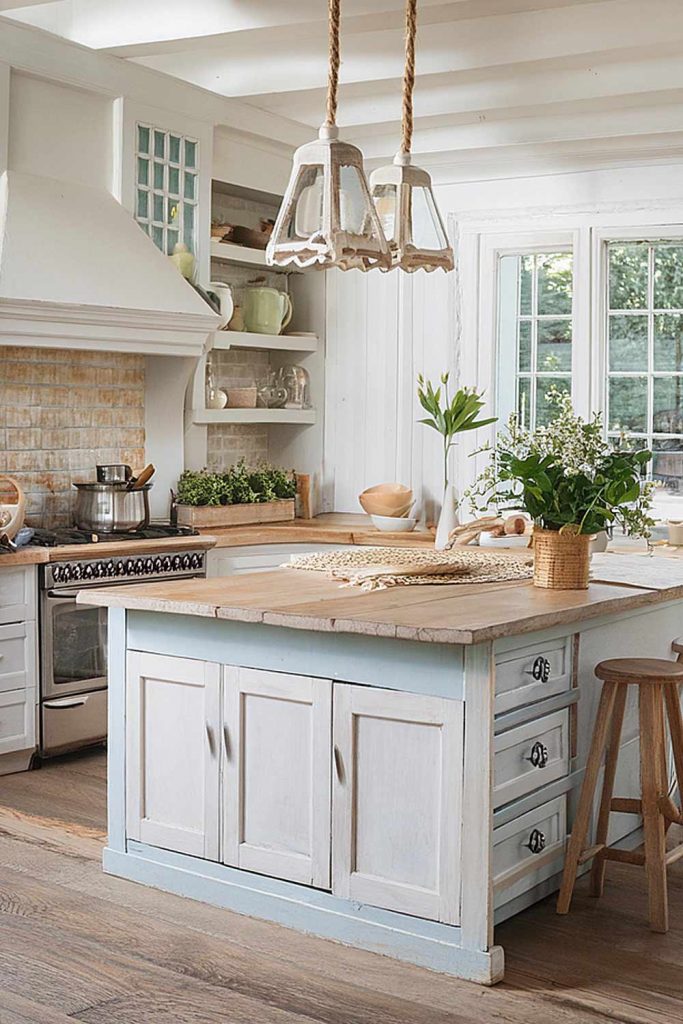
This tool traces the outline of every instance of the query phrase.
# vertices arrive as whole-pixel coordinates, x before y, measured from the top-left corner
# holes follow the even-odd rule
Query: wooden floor
[[[506,948],[507,980],[496,988],[486,989],[150,889],[103,875],[99,864],[104,828],[104,754],[71,757],[35,772],[0,779],[0,1024],[360,1024],[642,1024],[683,1022],[683,914],[683,860],[669,870],[673,927],[667,936],[652,935],[645,926],[645,897],[641,870],[610,864],[605,897],[600,902],[588,898],[580,882],[571,915],[558,919],[549,899],[499,928],[495,939]]]

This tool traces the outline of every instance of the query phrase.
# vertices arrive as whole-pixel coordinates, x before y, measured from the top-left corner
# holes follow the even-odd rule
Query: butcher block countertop
[[[336,633],[350,633],[427,642],[471,644],[534,631],[683,598],[683,559],[654,559],[637,555],[604,554],[593,556],[593,579],[587,591],[550,591],[534,588],[531,582],[404,586],[370,592],[344,587],[316,572],[287,569],[230,577],[91,589],[77,596],[82,603],[147,611],[173,613]]]
[[[343,545],[419,546],[433,544],[434,534],[419,526],[412,532],[383,532],[374,527],[369,516],[355,513],[325,513],[310,519],[296,519],[286,522],[224,528],[201,531],[214,537],[218,548],[226,547],[283,543],[313,543]]]
[[[89,544],[61,545],[52,547],[36,546],[26,546],[13,553],[0,553],[0,570],[5,567],[43,564],[70,560],[76,558],[104,558],[137,553],[141,555],[154,552],[208,549],[214,547],[215,537],[206,535],[183,536],[142,540],[124,540],[108,541],[102,540]]]

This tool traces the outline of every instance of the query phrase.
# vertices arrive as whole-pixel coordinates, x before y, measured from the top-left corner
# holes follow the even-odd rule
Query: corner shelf
[[[316,409],[278,409],[256,408],[226,408],[221,410],[207,409],[198,409],[192,410],[191,415],[192,422],[196,424],[279,424],[310,425],[316,423]]]
[[[210,252],[211,258],[238,266],[262,268],[270,273],[300,273],[301,271],[289,267],[270,266],[266,263],[265,250],[257,249],[229,242],[223,242],[212,239],[210,245]]]
[[[257,333],[230,331],[217,331],[214,336],[212,348],[218,350],[227,350],[235,347],[274,351],[317,352],[319,339],[316,335],[270,335]]]

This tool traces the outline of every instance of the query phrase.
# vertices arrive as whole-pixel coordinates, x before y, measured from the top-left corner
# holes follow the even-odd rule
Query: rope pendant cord
[[[403,83],[402,108],[402,130],[401,153],[410,153],[411,149],[413,130],[413,93],[415,78],[415,45],[417,26],[417,0],[406,0],[405,60]]]
[[[331,126],[336,124],[338,93],[338,85],[340,58],[339,36],[340,32],[340,0],[328,0],[328,32],[329,58],[326,116],[326,125]]]

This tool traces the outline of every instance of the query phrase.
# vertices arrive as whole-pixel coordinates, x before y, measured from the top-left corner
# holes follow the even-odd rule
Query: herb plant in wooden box
[[[645,482],[644,473],[652,455],[648,450],[629,450],[623,441],[615,447],[605,440],[602,418],[598,413],[588,422],[575,414],[569,395],[556,391],[548,397],[556,409],[555,419],[531,432],[522,429],[513,414],[506,429],[498,433],[490,463],[478,479],[471,493],[477,504],[483,497],[486,506],[494,505],[501,509],[525,509],[534,521],[534,585],[551,589],[586,589],[589,581],[590,540],[596,533],[614,525],[620,526],[628,535],[647,536],[654,522],[650,517],[652,484]]]
[[[184,472],[178,480],[177,507],[179,524],[203,529],[293,520],[295,513],[296,480],[294,472],[267,465],[249,468],[243,459],[222,473],[212,473],[205,470]]]

